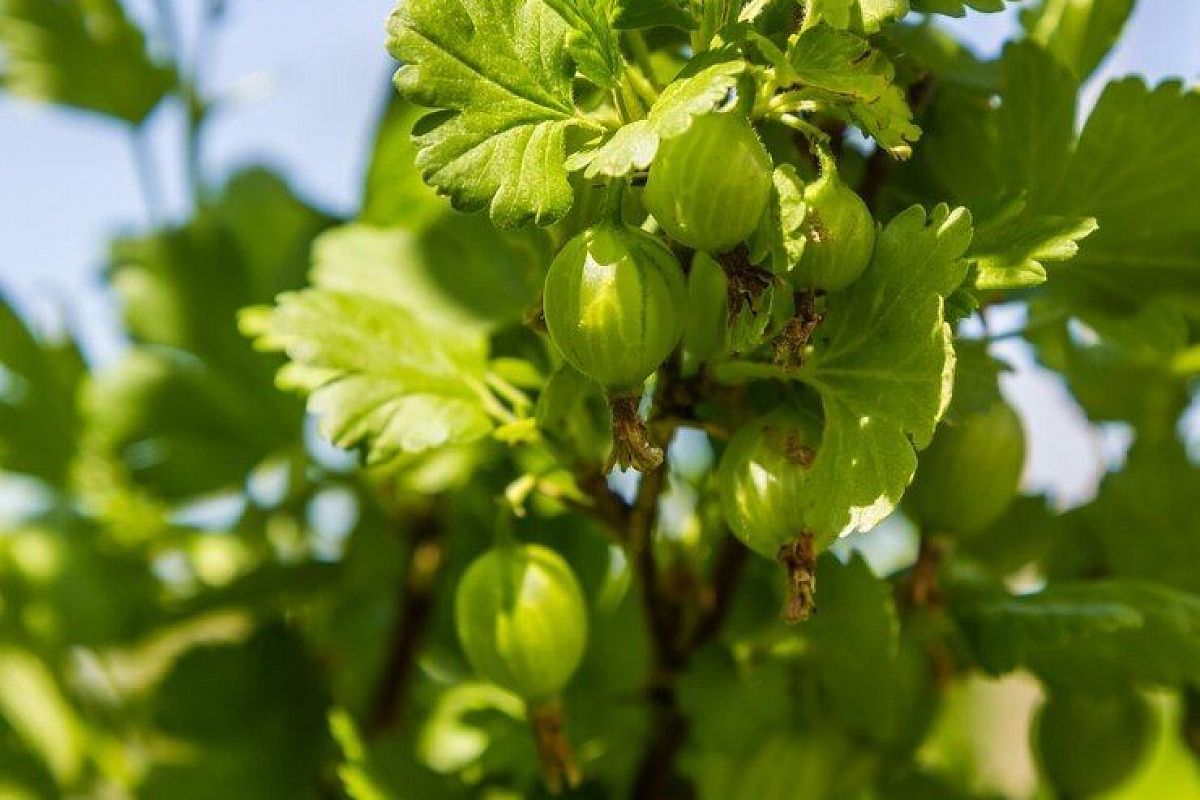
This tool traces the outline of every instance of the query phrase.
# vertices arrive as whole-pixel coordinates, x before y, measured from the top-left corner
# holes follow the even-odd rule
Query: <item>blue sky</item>
[[[205,154],[207,176],[217,179],[244,164],[264,163],[278,167],[307,198],[331,210],[351,214],[357,202],[371,126],[386,92],[391,65],[383,46],[385,20],[394,0],[228,0],[227,19],[203,82],[209,93],[232,100],[230,108],[212,124]],[[145,228],[149,219],[135,175],[127,131],[98,119],[0,98],[0,289],[42,325],[51,326],[64,315],[83,334],[90,354],[97,362],[108,363],[121,351],[112,308],[97,279],[108,240],[117,232]],[[1034,441],[1028,484],[1036,488],[1052,487],[1067,499],[1082,497],[1094,482],[1096,470],[1081,469],[1080,464],[1098,464],[1107,446],[1087,428],[1059,385],[1034,369],[1024,353],[1016,349],[1007,354],[1023,365],[1006,387],[1021,409]],[[1142,0],[1126,36],[1101,71],[1097,86],[1109,77],[1137,72],[1156,80],[1169,76],[1200,77],[1200,4],[1191,0]],[[172,216],[186,214],[179,164],[180,114],[166,105],[154,116],[152,136]],[[952,26],[981,52],[993,54],[1015,26],[1013,15],[974,15]],[[175,0],[185,34],[194,29],[202,0]],[[151,0],[126,0],[134,15],[150,21]]]

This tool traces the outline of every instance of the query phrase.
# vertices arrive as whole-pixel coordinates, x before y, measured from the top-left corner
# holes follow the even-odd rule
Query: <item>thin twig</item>
[[[927,533],[921,533],[917,559],[911,571],[897,586],[897,606],[906,617],[921,614],[944,614],[945,598],[939,582],[939,572],[948,552],[948,545],[945,540]],[[935,684],[943,690],[951,684],[957,671],[956,661],[946,641],[940,635],[934,635],[925,642],[925,650]]]
[[[932,535],[922,534],[919,539],[917,559],[911,571],[900,587],[899,605],[907,609],[927,609],[940,607],[943,601],[943,597],[938,581],[938,575],[947,550],[944,541]]]
[[[687,645],[688,653],[694,653],[710,642],[720,631],[732,606],[732,601],[737,589],[749,555],[749,550],[731,535],[726,535],[722,540],[715,558],[711,580],[711,591],[708,604],[703,614],[693,630]]]
[[[643,610],[649,628],[653,655],[647,689],[651,710],[651,731],[636,772],[632,793],[634,800],[682,800],[695,797],[694,787],[678,772],[677,761],[690,733],[690,722],[679,704],[677,681],[692,655],[718,634],[735,593],[745,557],[745,549],[730,537],[722,544],[716,557],[711,582],[711,592],[696,623],[688,630],[686,623],[693,614],[696,596],[685,593],[672,593],[665,584],[657,561],[653,539],[661,496],[666,484],[667,464],[643,476],[629,518],[629,551],[641,595]],[[693,402],[690,387],[680,379],[678,359],[672,359],[661,371],[650,430],[660,432],[662,419],[691,416]],[[666,450],[669,442],[661,439],[658,443]]]
[[[408,518],[408,534],[411,546],[405,581],[397,599],[397,611],[382,672],[377,683],[371,708],[365,727],[367,734],[377,735],[391,728],[401,716],[407,687],[415,670],[417,657],[434,608],[437,583],[444,565],[443,529],[438,509],[434,506]]]
[[[574,509],[591,516],[605,524],[621,543],[627,542],[628,538],[632,510],[629,504],[609,486],[603,474],[597,471],[590,471],[577,476],[576,482],[580,489],[592,499],[592,505],[574,504]]]

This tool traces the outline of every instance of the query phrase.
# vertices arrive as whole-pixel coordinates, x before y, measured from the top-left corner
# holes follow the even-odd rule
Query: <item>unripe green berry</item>
[[[1125,782],[1136,770],[1146,753],[1154,731],[1153,715],[1145,700],[1131,689],[1101,695],[1069,689],[1052,690],[1038,713],[1035,724],[1034,741],[1042,772],[1059,797],[1080,800],[1103,794]]]
[[[812,611],[814,600],[816,555],[829,542],[804,519],[813,499],[808,497],[810,472],[821,444],[822,423],[815,413],[802,409],[785,406],[743,427],[732,439],[722,459],[719,471],[720,498],[725,519],[736,536],[754,552],[779,561],[788,573],[787,594],[783,615],[786,620],[794,622],[806,619]]]
[[[821,440],[822,428],[820,419],[808,410],[785,406],[742,427],[729,443],[719,468],[721,505],[726,520],[737,537],[752,550],[773,560],[784,545],[809,529],[803,514],[806,485]]]
[[[985,412],[960,416],[946,421],[939,429],[930,447],[920,454],[918,470],[913,484],[906,495],[906,507],[916,522],[931,532],[962,535],[981,531],[997,521],[1018,493],[1025,457],[1025,438],[1020,418],[1012,408],[999,400]]]
[[[458,636],[468,660],[482,677],[519,695],[535,706],[552,701],[564,688],[579,665],[585,651],[587,634],[587,612],[582,590],[568,564],[552,550],[541,546],[505,544],[488,551],[468,567],[456,591],[455,617]]]
[[[546,278],[543,303],[546,322],[551,337],[569,364],[615,394],[640,394],[643,381],[661,365],[681,340],[686,317],[687,289],[680,265],[665,244],[647,233],[617,222],[602,222],[571,240],[556,257]]]
[[[663,229],[672,239],[697,250],[719,254],[732,250],[755,231],[766,209],[772,190],[772,161],[754,129],[745,117],[735,112],[710,114],[696,118],[686,132],[663,142],[651,168],[644,196],[645,205]]]
[[[698,252],[693,259],[688,278],[688,317],[683,338],[684,348],[684,375],[694,374],[702,363],[723,353],[727,347],[729,318],[729,282],[723,269],[716,261],[702,252]]]
[[[822,158],[822,177],[805,187],[804,200],[808,207],[807,218],[811,231],[799,263],[789,276],[792,285],[799,290],[815,290],[836,291],[846,288],[862,275],[871,260],[875,242],[875,221],[865,202],[840,179],[832,159]]]

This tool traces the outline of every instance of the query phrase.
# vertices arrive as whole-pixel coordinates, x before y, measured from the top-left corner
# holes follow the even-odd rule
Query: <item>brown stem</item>
[[[638,583],[644,615],[650,632],[652,659],[648,696],[652,705],[652,730],[635,775],[632,796],[638,800],[667,800],[669,787],[683,780],[677,773],[676,759],[687,738],[688,722],[680,707],[674,682],[686,659],[678,638],[683,612],[664,589],[660,577],[653,544],[653,533],[657,523],[660,498],[666,485],[666,467],[660,467],[642,475],[630,517],[629,552]],[[655,421],[675,411],[673,384],[678,375],[678,364],[673,360],[660,371],[654,414]]]
[[[925,609],[941,607],[944,600],[938,581],[938,575],[947,551],[947,547],[944,541],[932,535],[922,535],[919,540],[917,559],[903,587],[901,602],[905,607],[912,609]]]
[[[651,706],[651,732],[636,771],[631,797],[637,800],[690,800],[696,793],[677,767],[677,759],[687,740],[690,724],[679,703],[676,681],[695,651],[717,634],[731,604],[746,550],[730,538],[720,549],[713,568],[711,599],[689,635],[685,623],[694,614],[692,596],[673,594],[661,575],[652,540],[661,496],[666,484],[666,469],[661,467],[643,475],[629,518],[628,551],[638,582],[644,615],[650,632],[652,659],[647,695]],[[689,385],[680,380],[678,360],[673,359],[661,370],[651,429],[660,430],[653,423],[673,416],[690,417],[694,401]]]
[[[652,732],[639,762],[631,795],[634,800],[693,800],[697,795],[689,781],[677,771],[676,762],[688,739],[691,723],[680,707],[676,683],[677,677],[686,667],[691,657],[718,633],[728,613],[749,552],[733,537],[727,535],[720,547],[713,567],[711,596],[698,623],[686,639],[680,637],[679,624],[684,610],[677,607],[664,610],[651,603],[655,610],[647,612],[658,622],[652,622],[655,656],[647,697],[651,707]]]
[[[795,294],[795,312],[773,344],[776,363],[785,366],[798,366],[803,363],[804,355],[813,335],[824,319],[817,307],[818,292],[814,291],[803,291]]]
[[[411,547],[406,578],[398,597],[395,623],[392,631],[382,672],[375,690],[373,703],[365,727],[367,734],[377,735],[392,727],[401,715],[403,697],[416,665],[416,659],[434,608],[437,581],[441,574],[444,561],[444,546],[441,520],[436,508],[429,508],[409,518]]]
[[[576,788],[581,784],[582,777],[566,734],[565,721],[561,704],[557,699],[550,702],[530,709],[529,716],[544,781],[551,794],[558,795],[567,788]]]
[[[720,544],[713,567],[710,592],[707,598],[704,612],[694,629],[688,644],[688,652],[695,652],[707,644],[718,634],[728,615],[749,555],[749,550],[731,535],[726,535]]]
[[[948,542],[940,537],[923,533],[920,537],[917,560],[907,577],[898,585],[897,605],[908,614],[919,613],[940,614],[944,608],[945,598],[939,583],[939,572],[949,550]],[[933,636],[923,643],[935,684],[941,689],[947,688],[953,681],[958,670],[954,655],[945,640],[939,636]]]
[[[808,619],[815,611],[816,573],[816,552],[814,536],[810,533],[804,531],[794,540],[782,546],[777,557],[787,572],[787,593],[782,616],[787,623],[797,623]]]
[[[669,597],[663,590],[652,539],[658,516],[658,503],[665,485],[666,469],[660,468],[643,475],[631,514],[628,547],[635,573],[639,579],[640,594],[643,610],[650,630],[656,665],[672,671],[677,664],[675,638],[680,618]]]
[[[592,501],[590,505],[572,505],[572,509],[591,516],[606,525],[620,543],[624,543],[628,534],[630,518],[632,510],[628,503],[609,486],[604,475],[598,471],[588,471],[575,476],[577,485]]]
[[[652,733],[640,760],[631,792],[632,800],[692,800],[696,795],[686,778],[679,774],[675,765],[680,752],[686,743],[691,724],[680,708],[674,675],[661,675],[656,685],[649,688],[649,699],[652,709]]]

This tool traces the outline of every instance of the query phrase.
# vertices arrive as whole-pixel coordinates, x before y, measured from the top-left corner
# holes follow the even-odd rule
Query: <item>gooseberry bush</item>
[[[127,346],[114,364],[89,365],[76,340],[42,335],[7,304],[0,305],[0,467],[40,497],[0,538],[0,797],[417,799],[574,797],[649,800],[885,800],[1200,797],[1200,471],[1185,422],[1200,372],[1200,98],[1180,82],[1096,78],[1134,9],[1134,0],[1038,0],[1021,6],[1019,30],[994,58],[980,56],[948,34],[947,18],[1016,10],[1004,0],[399,0],[385,27],[397,71],[373,144],[361,208],[351,220],[321,211],[261,167],[210,182],[201,145],[217,105],[166,16],[148,38],[116,0],[0,0],[5,89],[117,121],[139,142],[154,109],[171,97],[181,111],[194,210],[182,223],[156,223],[113,241],[105,277],[120,305]],[[1035,360],[1097,437],[1130,442],[1083,502],[1040,494],[1023,476],[1056,435],[1017,413],[1005,375]],[[227,4],[211,2],[203,25],[216,28]]]

